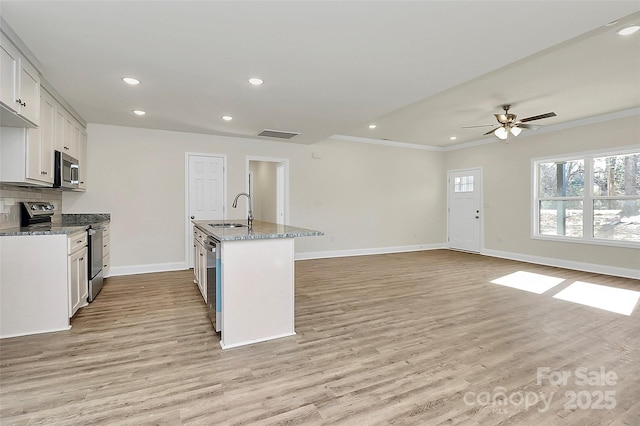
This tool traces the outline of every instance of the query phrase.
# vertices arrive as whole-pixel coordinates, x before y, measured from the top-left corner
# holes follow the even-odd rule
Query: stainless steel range
[[[46,202],[22,202],[20,226],[24,227],[31,226],[41,226],[43,227],[51,225],[51,219],[55,212],[55,207],[53,204]]]
[[[88,271],[89,277],[88,302],[91,304],[103,287],[104,276],[103,267],[103,240],[104,226],[96,225],[92,225],[88,230],[89,260],[89,266]]]

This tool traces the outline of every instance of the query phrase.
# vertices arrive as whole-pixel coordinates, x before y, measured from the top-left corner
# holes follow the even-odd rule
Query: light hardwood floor
[[[23,424],[198,425],[255,424],[363,425],[500,425],[640,425],[640,305],[630,317],[555,299],[551,295],[577,280],[640,291],[638,281],[503,260],[464,253],[441,250],[434,251],[303,261],[296,262],[296,336],[223,351],[207,317],[205,307],[189,271],[109,278],[96,301],[76,314],[71,331],[0,340],[0,420],[3,425]],[[489,281],[517,271],[527,271],[566,279],[561,285],[540,295],[493,284]],[[580,368],[600,379],[602,368],[617,375],[616,383],[579,385],[576,375]],[[568,384],[537,383],[536,369],[548,367],[551,373],[569,372]],[[614,409],[569,409],[570,393],[581,396],[575,403],[593,404],[608,391],[600,406],[616,405]]]

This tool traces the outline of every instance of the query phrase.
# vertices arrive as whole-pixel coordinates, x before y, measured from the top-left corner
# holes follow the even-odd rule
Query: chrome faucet
[[[253,216],[252,211],[252,205],[251,196],[247,193],[242,192],[244,193],[240,193],[236,196],[232,205],[233,208],[237,208],[238,198],[243,195],[247,197],[248,201],[248,217],[247,222],[249,229],[252,229]]]

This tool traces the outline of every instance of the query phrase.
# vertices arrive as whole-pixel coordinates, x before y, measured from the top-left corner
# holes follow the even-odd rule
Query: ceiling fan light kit
[[[505,113],[499,114],[494,114],[498,122],[500,123],[498,127],[492,129],[484,134],[485,135],[493,134],[501,140],[508,140],[510,134],[516,137],[525,129],[535,130],[542,126],[539,125],[527,124],[527,122],[556,116],[555,112],[546,113],[517,120],[517,115],[510,113],[509,114],[510,104],[501,105]],[[484,127],[482,126],[466,126],[467,128],[472,127]],[[490,127],[494,125],[486,125]]]

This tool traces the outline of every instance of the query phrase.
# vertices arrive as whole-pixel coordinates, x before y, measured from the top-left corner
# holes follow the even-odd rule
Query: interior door
[[[482,186],[480,169],[469,169],[449,172],[448,181],[449,206],[448,211],[448,236],[449,248],[454,249],[475,252],[480,252],[481,228],[482,224],[481,211],[481,192]]]
[[[224,169],[225,160],[224,157],[211,155],[188,154],[188,205],[187,226],[189,262],[189,266],[193,267],[193,233],[189,230],[192,228],[191,224],[191,220],[224,220],[225,167]]]

